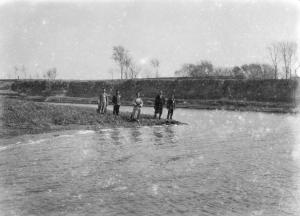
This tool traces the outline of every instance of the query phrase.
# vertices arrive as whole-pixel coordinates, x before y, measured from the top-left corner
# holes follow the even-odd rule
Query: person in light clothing
[[[133,102],[133,110],[130,118],[131,120],[135,120],[139,121],[140,113],[141,113],[141,109],[143,105],[143,102],[140,96],[140,92],[137,92],[135,100]]]
[[[98,107],[97,111],[98,113],[100,112],[102,114],[106,113],[107,109],[108,101],[106,90],[107,89],[103,88],[103,92],[100,94],[98,102]]]

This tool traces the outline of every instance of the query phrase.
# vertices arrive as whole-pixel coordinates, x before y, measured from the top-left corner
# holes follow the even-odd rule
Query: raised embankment
[[[157,79],[114,80],[90,81],[68,81],[58,80],[49,82],[45,80],[23,80],[15,81],[11,86],[12,90],[26,95],[35,96],[41,96],[45,97],[50,101],[54,101],[58,102],[57,97],[62,102],[73,102],[94,103],[102,88],[106,88],[109,94],[113,94],[116,89],[120,90],[123,100],[129,102],[134,96],[136,91],[140,91],[146,102],[149,106],[153,101],[153,99],[159,90],[163,90],[166,96],[174,92],[180,107],[210,108],[241,109],[250,110],[244,107],[279,107],[290,108],[295,107],[299,97],[298,80],[248,80],[226,79],[206,79],[176,78],[159,78]],[[72,98],[75,97],[82,99],[75,102]]]

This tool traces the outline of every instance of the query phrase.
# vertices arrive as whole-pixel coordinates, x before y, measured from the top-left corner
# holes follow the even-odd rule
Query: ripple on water
[[[36,140],[30,140],[26,142],[22,142],[18,141],[17,143],[8,144],[8,145],[0,147],[0,151],[5,151],[5,150],[17,148],[22,146],[31,145],[39,144],[49,140],[50,139],[40,139]]]
[[[300,147],[299,125],[294,118],[283,115],[273,115],[249,113],[194,111],[186,110],[175,113],[190,125],[184,126],[167,126],[131,128],[104,129],[97,131],[88,130],[64,132],[56,136],[50,134],[31,136],[20,139],[13,139],[9,141],[12,145],[0,146],[0,214],[7,215],[14,210],[21,213],[16,215],[83,215],[220,215],[231,216],[235,215],[252,216],[256,215],[275,216],[299,216],[300,162]]]
[[[95,131],[93,130],[81,130],[76,133],[82,135],[95,133]]]

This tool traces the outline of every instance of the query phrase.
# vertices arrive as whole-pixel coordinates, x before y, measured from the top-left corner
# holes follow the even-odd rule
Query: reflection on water
[[[172,144],[176,143],[177,142],[177,138],[175,134],[175,127],[177,126],[158,126],[152,128],[154,141],[153,144],[156,145],[167,145],[168,147]]]
[[[110,132],[111,138],[112,139],[114,144],[116,145],[120,145],[122,144],[121,141],[122,141],[121,136],[121,132],[119,128],[115,128],[117,129],[112,130],[111,134]]]
[[[174,130],[175,129],[173,128],[177,126],[170,126],[168,127],[164,127],[164,133],[166,137],[166,139],[170,142],[168,143],[173,144],[177,142],[177,138]]]
[[[130,137],[133,143],[137,143],[142,141],[142,133],[139,128],[134,128],[130,129]]]
[[[146,215],[244,215],[248,216],[261,215],[300,215],[300,171],[300,157],[299,116],[219,111],[183,110],[177,109],[176,118],[190,124],[179,126],[125,128],[118,128],[95,131],[68,131],[37,135],[29,135],[1,140],[0,153],[0,215]]]
[[[168,140],[165,140],[164,138],[163,131],[163,127],[159,126],[155,127],[153,127],[153,133],[154,141],[154,145],[161,145],[165,143],[166,144],[168,144]]]

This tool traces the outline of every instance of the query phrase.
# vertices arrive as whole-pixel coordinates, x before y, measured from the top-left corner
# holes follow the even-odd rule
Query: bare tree
[[[214,67],[214,74],[217,76],[231,76],[232,70],[232,68],[230,67]]]
[[[111,67],[108,71],[109,74],[111,74],[112,81],[114,78],[114,69],[112,68]]]
[[[48,78],[50,80],[55,80],[56,76],[57,76],[57,72],[56,68],[53,68],[49,69],[46,73],[46,78]]]
[[[26,79],[27,73],[26,74],[26,69],[24,65],[23,64],[21,70],[24,77],[24,79]]]
[[[114,46],[113,48],[113,52],[112,57],[115,62],[119,65],[120,69],[121,80],[122,78],[123,80],[124,71],[125,73],[124,69],[128,69],[128,59],[130,59],[128,52],[124,47],[120,46]]]
[[[137,78],[138,74],[141,72],[142,68],[140,66],[133,62],[131,62],[129,69],[129,78],[133,79]]]
[[[298,77],[298,70],[300,67],[300,62],[297,61],[295,64],[294,69],[294,76],[297,77]]]
[[[275,70],[271,65],[267,64],[260,64],[261,69],[262,73],[262,79],[274,79],[274,77],[278,76],[276,75],[275,74]]]
[[[127,54],[124,59],[124,63],[125,71],[124,70],[125,74],[125,78],[128,79],[130,71],[130,68],[133,63],[133,61],[131,57]]]
[[[245,79],[246,77],[245,72],[243,68],[238,66],[234,66],[236,67],[233,67],[232,72],[232,74],[235,78],[240,79]]]
[[[269,53],[270,58],[274,68],[274,75],[275,77],[273,78],[277,79],[278,77],[278,67],[279,61],[280,49],[278,43],[272,43],[271,45],[267,47],[267,49]]]
[[[241,68],[245,74],[246,78],[251,79],[274,79],[275,75],[274,69],[271,65],[267,64],[252,63],[250,64],[245,64],[241,66]]]
[[[291,78],[292,66],[295,56],[296,58],[297,44],[294,42],[284,41],[286,42],[279,42],[279,48],[282,60],[284,65],[285,77],[286,79]]]
[[[214,71],[213,66],[213,65],[210,61],[204,60],[203,60],[198,64],[197,65],[197,69],[195,74],[192,74],[193,77],[207,76],[212,75],[210,74]]]
[[[198,64],[186,64],[182,65],[181,69],[177,71],[175,71],[175,75],[177,76],[196,77],[200,77],[210,75],[214,70],[212,63],[209,61],[202,61]]]
[[[179,70],[175,71],[175,76],[182,77],[194,77],[195,73],[196,75],[198,71],[198,65],[193,64],[189,64],[190,63],[186,64],[183,64],[181,68]]]
[[[17,66],[15,66],[14,69],[15,78],[18,79],[19,79],[18,70],[19,70]]]
[[[155,58],[150,61],[151,66],[155,69],[156,78],[160,77],[159,76],[159,72],[158,69],[160,65],[160,63],[158,59]]]

